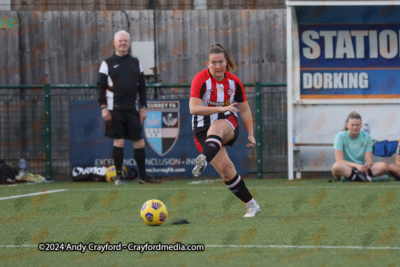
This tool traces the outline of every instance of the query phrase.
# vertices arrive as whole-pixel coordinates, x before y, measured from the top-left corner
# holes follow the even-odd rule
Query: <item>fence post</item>
[[[51,124],[51,108],[50,89],[50,85],[46,83],[45,88],[45,118],[45,130],[46,128],[45,134],[46,150],[45,148],[46,154],[46,179],[48,180],[52,179],[51,176]]]
[[[256,82],[256,140],[257,146],[256,144],[257,158],[257,178],[262,178],[263,172],[262,148],[262,107],[261,102],[262,104],[261,84],[260,82]]]

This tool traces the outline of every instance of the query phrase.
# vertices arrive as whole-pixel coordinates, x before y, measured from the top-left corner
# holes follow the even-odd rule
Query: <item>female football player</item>
[[[260,212],[260,208],[257,202],[253,198],[240,175],[236,171],[234,166],[228,155],[224,146],[232,146],[239,136],[238,117],[237,113],[240,111],[241,116],[248,134],[248,142],[247,147],[254,147],[256,143],[253,134],[253,122],[252,115],[245,94],[242,83],[237,76],[228,71],[231,69],[236,70],[234,61],[222,45],[214,42],[207,52],[207,68],[197,74],[192,81],[189,106],[191,114],[193,114],[192,125],[196,147],[201,154],[196,159],[196,165],[192,172],[196,178],[202,173],[209,163],[216,169],[229,189],[241,200],[247,204],[247,212],[243,217],[253,217]]]
[[[371,182],[371,177],[373,177],[387,173],[387,165],[383,162],[373,162],[373,146],[371,137],[366,131],[361,131],[362,123],[361,117],[357,112],[353,111],[348,116],[346,120],[344,129],[336,135],[334,143],[335,158],[335,162],[332,167],[332,173],[335,179],[339,182],[344,177],[351,181],[358,181]]]

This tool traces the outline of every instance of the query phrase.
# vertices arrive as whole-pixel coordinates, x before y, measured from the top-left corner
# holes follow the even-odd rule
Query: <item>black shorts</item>
[[[193,129],[194,133],[194,138],[195,144],[199,152],[202,153],[202,150],[204,145],[207,138],[207,134],[209,127],[198,127]],[[234,130],[234,138],[225,144],[221,144],[224,146],[232,146],[237,139],[238,139],[239,133],[239,126],[237,126]]]
[[[106,121],[106,125],[105,136],[114,139],[128,139],[134,141],[138,141],[143,139],[142,132],[142,126],[140,122],[140,116],[137,110],[110,110],[111,115],[113,120],[109,121]]]

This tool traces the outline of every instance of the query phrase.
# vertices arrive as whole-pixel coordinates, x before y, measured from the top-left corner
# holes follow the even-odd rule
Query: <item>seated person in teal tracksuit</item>
[[[379,162],[373,163],[372,140],[368,132],[362,131],[361,132],[362,122],[361,116],[357,112],[353,111],[349,115],[346,120],[344,130],[340,132],[336,135],[334,144],[335,160],[336,161],[333,165],[331,170],[334,177],[337,181],[341,181],[341,177],[347,178],[351,181],[360,181],[371,182],[371,177],[387,174],[387,165],[383,162]]]

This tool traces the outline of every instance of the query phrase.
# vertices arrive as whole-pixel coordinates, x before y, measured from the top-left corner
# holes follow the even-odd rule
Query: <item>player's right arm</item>
[[[227,111],[230,111],[235,113],[239,111],[235,106],[239,103],[232,103],[231,105],[223,107],[211,106],[203,106],[202,104],[202,100],[198,98],[194,97],[191,97],[189,103],[190,114],[197,115],[205,116],[220,112],[223,113]]]
[[[108,87],[107,78],[108,80],[108,67],[107,62],[103,61],[100,68],[99,73],[99,80],[97,84],[98,92],[98,99],[102,112],[102,118],[107,121],[111,121],[111,115],[108,109],[107,108],[107,104],[106,91]]]
[[[189,105],[190,113],[194,115],[206,116],[209,115],[220,112],[224,112],[229,111],[234,112],[238,112],[238,109],[234,106],[238,103],[234,103],[228,106],[223,107],[215,106],[206,106],[202,105],[202,99],[206,91],[206,86],[204,82],[203,72],[199,72],[193,79],[191,86],[191,92],[190,96]]]

